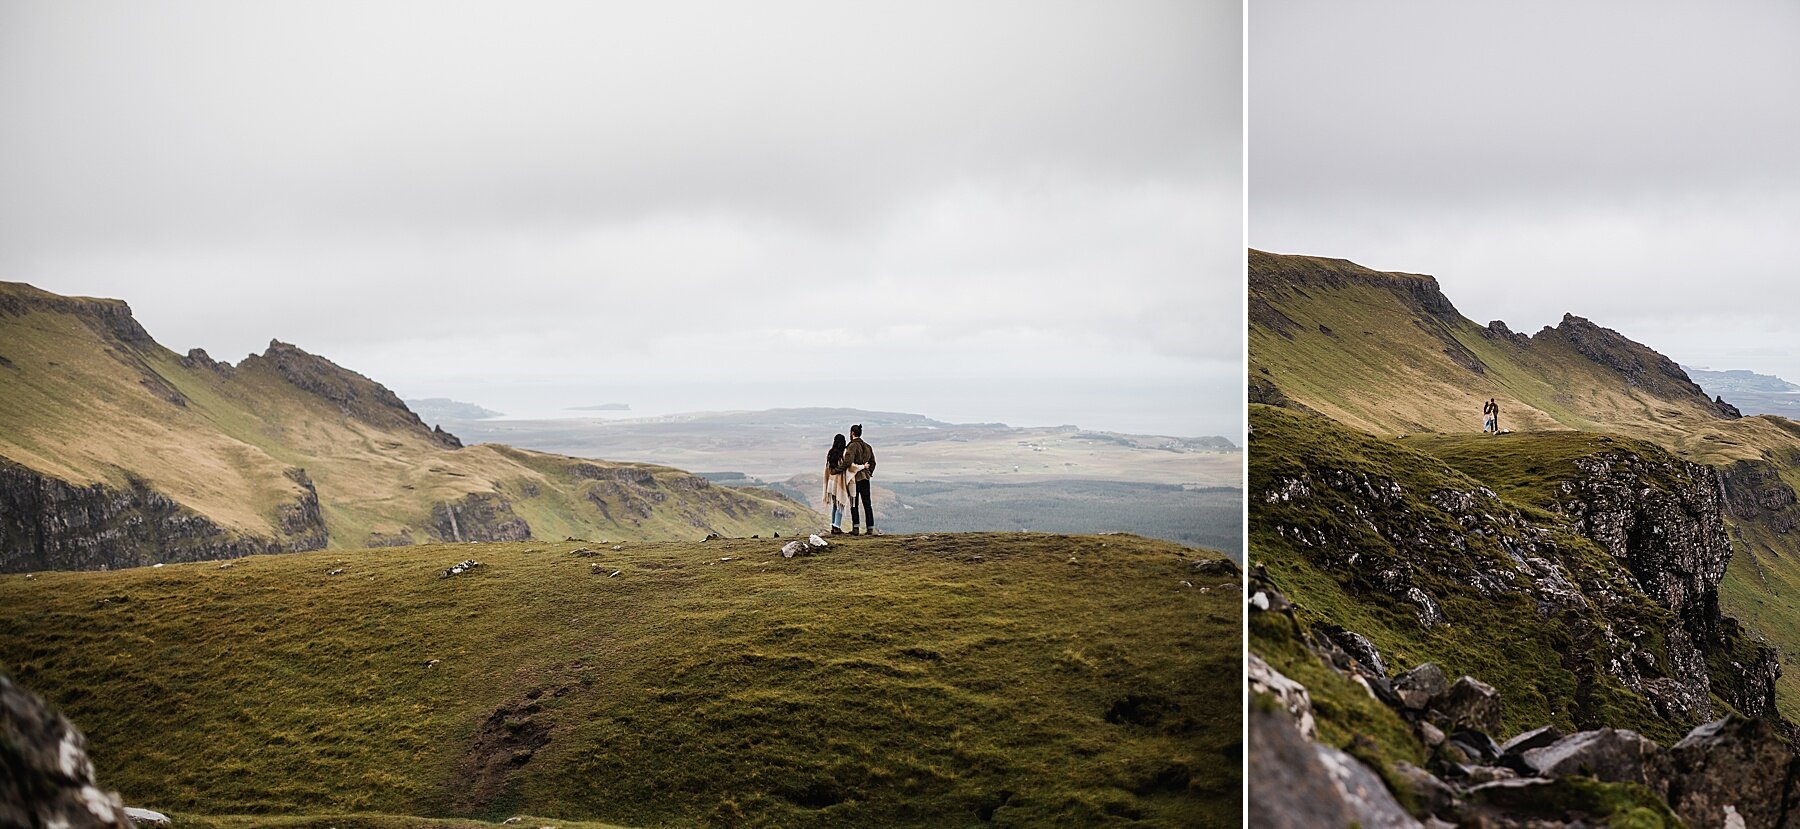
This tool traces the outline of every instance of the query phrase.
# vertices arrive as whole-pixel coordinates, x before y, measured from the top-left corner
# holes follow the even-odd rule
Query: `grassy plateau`
[[[88,735],[101,782],[135,804],[174,814],[182,826],[455,827],[531,814],[525,826],[1237,826],[1239,818],[1241,592],[1193,566],[1217,555],[1140,537],[986,533],[839,538],[815,555],[783,559],[779,541],[451,544],[362,551],[322,551],[105,572],[0,575],[0,667],[67,713]],[[469,557],[482,566],[447,578],[439,572]]]

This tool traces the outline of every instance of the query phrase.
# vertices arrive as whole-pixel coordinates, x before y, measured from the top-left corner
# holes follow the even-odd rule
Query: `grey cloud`
[[[1254,5],[1250,21],[1251,244],[1259,248],[1351,258],[1376,268],[1434,273],[1466,314],[1481,320],[1501,318],[1523,331],[1556,322],[1566,310],[1592,318],[1695,364],[1706,354],[1748,354],[1781,328],[1800,246],[1788,231],[1800,217],[1800,160],[1789,139],[1800,127],[1800,8],[1772,1],[1725,4],[1331,2],[1280,0]],[[1771,358],[1730,367],[1777,369]],[[1800,365],[1788,360],[1780,373],[1800,376]]]
[[[853,296],[875,316],[835,354],[879,378],[949,367],[967,377],[1119,377],[1146,384],[1207,384],[1211,363],[1239,352],[1240,40],[1237,3],[1122,3],[230,4],[70,6],[0,2],[0,231],[0,276],[67,292],[124,296],[167,344],[236,356],[278,335],[401,386],[433,384],[432,393],[473,395],[503,372],[552,377],[593,370],[592,348],[628,358],[607,367],[622,379],[683,377],[699,383],[742,371],[705,358],[699,344],[724,345],[774,382],[786,383],[832,339]],[[1232,395],[1168,415],[1164,430],[1236,432],[1238,399]]]

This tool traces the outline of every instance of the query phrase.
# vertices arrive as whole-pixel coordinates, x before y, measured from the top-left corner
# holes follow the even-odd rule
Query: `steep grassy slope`
[[[1250,374],[1255,396],[1277,394],[1354,427],[1377,433],[1480,432],[1482,402],[1494,397],[1502,405],[1502,427],[1517,430],[1609,428],[1662,436],[1725,420],[1727,416],[1671,360],[1574,315],[1530,338],[1510,331],[1501,322],[1482,327],[1461,316],[1429,276],[1371,271],[1343,260],[1250,252]]]
[[[0,665],[62,709],[88,732],[102,779],[135,803],[194,814],[373,813],[503,818],[516,812],[632,825],[1236,826],[1238,822],[1240,592],[1193,566],[1208,553],[1130,536],[971,534],[842,539],[816,556],[784,560],[771,540],[595,545],[533,543],[425,546],[369,553],[325,551],[121,571],[0,576]],[[484,564],[466,574],[439,579],[438,571],[470,555]]]
[[[1461,316],[1429,276],[1375,272],[1342,260],[1251,252],[1250,257],[1250,382],[1252,399],[1320,412],[1339,422],[1378,435],[1461,434],[1479,442],[1481,402],[1495,397],[1502,406],[1502,426],[1521,433],[1580,429],[1648,441],[1679,456],[1718,468],[1732,504],[1726,515],[1735,551],[1719,591],[1723,609],[1780,648],[1789,666],[1800,651],[1800,536],[1800,513],[1794,506],[1794,488],[1800,484],[1800,426],[1782,417],[1738,417],[1706,396],[1675,363],[1648,348],[1576,316],[1527,338],[1496,322],[1482,327]],[[1800,720],[1800,670],[1788,670],[1777,684],[1781,710],[1790,720]],[[1542,475],[1525,467],[1496,469],[1485,480],[1504,493]],[[1482,463],[1506,463],[1505,442]]]
[[[10,520],[0,535],[0,570],[133,564],[322,546],[349,547],[444,540],[496,540],[582,536],[644,539],[796,532],[814,522],[796,505],[770,493],[713,489],[703,480],[665,467],[580,460],[492,445],[461,448],[454,437],[429,429],[384,386],[282,342],[231,367],[195,350],[183,358],[155,343],[119,301],[61,297],[15,283],[0,283],[0,471]],[[143,532],[141,516],[152,507],[161,515],[158,531]]]

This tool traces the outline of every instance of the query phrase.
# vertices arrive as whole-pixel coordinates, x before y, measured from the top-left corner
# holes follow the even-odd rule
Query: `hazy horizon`
[[[593,388],[677,388],[709,409],[820,405],[906,410],[933,416],[1238,438],[1242,424],[1241,7],[1221,0],[890,5],[677,3],[625,7],[553,2],[477,7],[397,2],[350,7],[209,2],[92,8],[0,2],[0,277],[61,293],[123,298],[162,344],[234,362],[279,338],[378,380],[406,397],[447,397],[493,407],[593,405]]]

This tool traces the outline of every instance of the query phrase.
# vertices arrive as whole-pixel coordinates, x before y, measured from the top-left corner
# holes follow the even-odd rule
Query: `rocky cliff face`
[[[1394,292],[1418,312],[1433,316],[1458,317],[1457,310],[1441,289],[1436,279],[1429,275],[1383,272],[1365,268],[1347,260],[1321,257],[1287,256],[1251,250],[1248,260],[1253,298],[1267,291],[1282,293],[1295,290],[1336,289],[1354,285],[1371,286]]]
[[[18,316],[34,311],[69,314],[78,317],[101,334],[128,344],[144,346],[153,345],[154,341],[145,329],[135,320],[128,304],[121,300],[63,296],[44,291],[22,283],[0,282],[0,318]]]
[[[233,533],[184,508],[138,481],[123,489],[100,485],[76,486],[0,458],[0,572],[64,569],[110,569],[158,563],[232,558],[250,554],[318,549],[326,545],[326,532],[317,497],[303,471],[291,469],[290,473],[306,490],[298,500],[278,508],[284,538],[256,538]]]
[[[442,502],[432,509],[428,530],[434,539],[441,542],[491,541],[522,541],[532,539],[530,525],[514,513],[509,502],[497,495],[486,493],[471,493],[456,502]]]
[[[1679,623],[1667,629],[1665,647],[1670,669],[1666,678],[1646,683],[1646,691],[1673,719],[1689,722],[1712,715],[1704,648],[1716,651],[1729,649],[1721,639],[1722,618],[1718,604],[1718,587],[1732,552],[1723,517],[1724,493],[1712,468],[1668,457],[1652,458],[1626,451],[1611,451],[1573,460],[1576,474],[1556,485],[1553,508],[1574,519],[1574,528],[1625,565],[1646,597],[1673,612]]]

